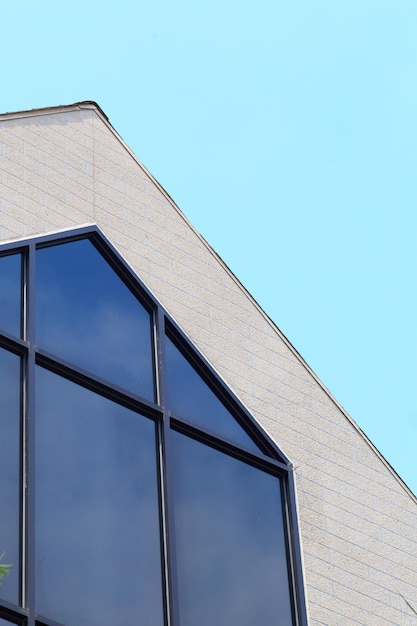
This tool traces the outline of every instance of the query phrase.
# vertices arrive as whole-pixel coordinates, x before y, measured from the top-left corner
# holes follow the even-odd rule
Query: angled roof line
[[[100,116],[109,122],[109,120],[107,116],[98,104],[94,101],[90,100],[86,100],[67,105],[60,105],[48,107],[37,108],[14,112],[8,112],[0,114],[0,121],[4,120],[38,116],[43,115],[57,114],[79,110],[88,108],[96,111],[100,113]]]
[[[112,125],[108,117],[97,103],[91,100],[86,100],[67,105],[61,105],[16,112],[0,114],[0,120],[13,119],[43,115],[56,114],[86,109],[94,110],[115,137],[150,179],[201,241],[211,254],[216,258],[238,287],[242,290],[273,330],[287,346],[296,358],[315,380],[329,398],[340,411],[373,451],[401,486],[417,505],[417,497],[397,472],[373,443],[366,434],[332,394],[285,335],[254,298],[220,256],[197,230],[188,219],[169,194],[142,163]]]
[[[417,505],[417,497],[393,467],[382,454],[356,422],[336,399],[320,379],[302,356],[285,335],[241,282],[225,262],[222,258],[192,224],[178,206],[173,199],[162,186],[142,163],[111,124],[108,117],[104,114],[103,120],[114,135],[134,159],[140,167],[150,178],[182,218],[199,238],[208,250],[218,261],[236,284],[245,294],[274,331],[284,342],[290,350],[310,374],[325,393],[340,411],[378,457],[400,485],[413,500]]]

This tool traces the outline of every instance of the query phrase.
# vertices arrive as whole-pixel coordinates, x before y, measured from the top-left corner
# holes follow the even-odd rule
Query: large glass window
[[[18,250],[9,247],[0,260],[0,369],[0,551],[13,566],[0,587],[0,624],[12,623],[35,626],[306,626],[302,593],[292,475],[284,456],[272,445],[238,401],[94,227],[60,237],[20,242]]]

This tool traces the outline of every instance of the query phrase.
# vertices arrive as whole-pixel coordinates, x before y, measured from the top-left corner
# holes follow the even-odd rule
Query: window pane
[[[39,346],[54,354],[150,400],[154,400],[153,365],[151,342],[151,322],[150,315],[99,253],[88,239],[77,241],[37,250],[36,268],[37,284],[36,339]]]
[[[82,626],[127,626],[133,623],[144,625],[163,626],[163,612],[155,423],[150,420],[49,372],[38,367],[37,372],[36,423],[36,609],[38,613],[61,623]]]
[[[169,410],[174,414],[184,418],[197,426],[218,436],[229,440],[247,449],[259,452],[259,449],[205,382],[170,340],[166,337],[167,381]]]
[[[0,553],[5,552],[1,564],[12,564],[9,575],[4,576],[0,589],[0,597],[14,604],[19,604],[19,537],[20,515],[20,376],[20,357],[0,348],[0,505],[1,509],[0,520]]]
[[[182,626],[232,626],[276,626],[293,624],[292,618],[281,499],[280,480],[255,468],[173,431],[174,452],[173,456],[176,540],[180,622]]]
[[[12,255],[0,257],[0,331],[3,330],[13,335],[20,336],[21,320],[21,254],[14,254]]]

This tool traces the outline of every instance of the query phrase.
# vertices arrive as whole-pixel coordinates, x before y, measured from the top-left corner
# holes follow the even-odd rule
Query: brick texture
[[[0,117],[0,240],[7,240],[95,222],[274,440],[294,464],[310,622],[311,626],[386,625],[417,626],[417,501],[324,388],[276,328],[116,134],[97,108],[90,106],[69,107],[26,115]]]

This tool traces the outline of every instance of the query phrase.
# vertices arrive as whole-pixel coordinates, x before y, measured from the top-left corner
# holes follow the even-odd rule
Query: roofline
[[[336,399],[298,351],[237,277],[222,258],[191,223],[169,194],[142,163],[111,124],[107,116],[101,113],[101,109],[96,104],[99,113],[104,116],[103,120],[111,131],[132,157],[170,203],[180,216],[193,231],[203,244],[222,266],[236,284],[245,294],[275,332],[287,346],[295,357],[314,379],[324,392],[339,410],[377,456],[399,484],[417,505],[417,496],[410,488],[356,422]]]
[[[102,120],[116,138],[156,186],[159,190],[201,241],[208,250],[218,261],[236,284],[245,294],[275,332],[287,346],[296,358],[309,373],[320,387],[377,456],[401,486],[417,505],[417,497],[397,472],[354,420],[332,394],[285,335],[254,298],[220,256],[191,223],[172,198],[162,186],[142,163],[111,124],[108,117],[97,103],[91,100],[86,100],[67,105],[61,105],[16,112],[0,114],[0,121],[14,119],[64,113],[89,109],[95,112]]]
[[[95,101],[90,100],[86,100],[67,105],[61,105],[49,107],[36,108],[28,110],[13,112],[8,112],[0,114],[0,121],[11,119],[14,119],[30,117],[34,117],[42,115],[58,114],[63,113],[86,109],[96,110],[100,115],[103,118],[109,123],[109,119],[102,109]]]

